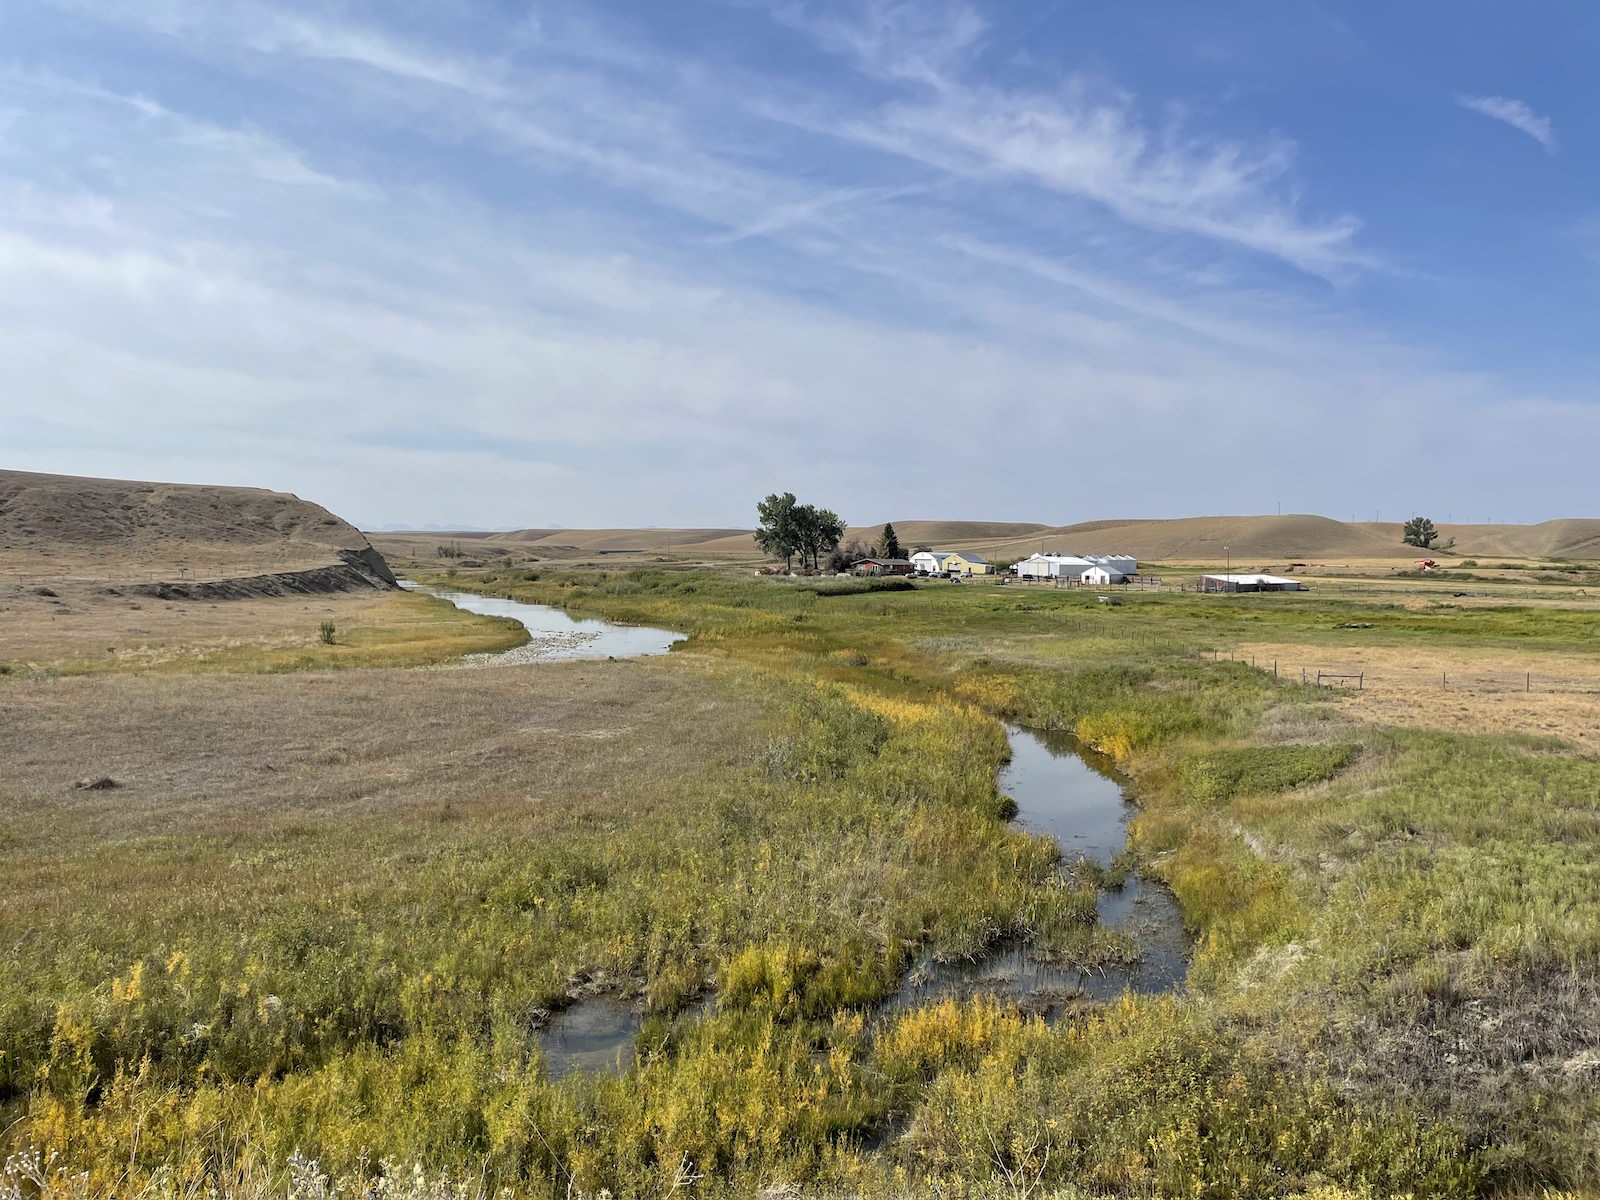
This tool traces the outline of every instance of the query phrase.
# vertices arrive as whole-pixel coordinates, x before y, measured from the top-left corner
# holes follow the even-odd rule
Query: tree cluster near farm
[[[799,557],[802,568],[819,569],[822,558],[838,546],[846,528],[844,521],[830,510],[799,503],[793,493],[771,494],[757,505],[759,523],[755,536],[756,542],[764,553],[784,560],[787,570],[795,557]]]

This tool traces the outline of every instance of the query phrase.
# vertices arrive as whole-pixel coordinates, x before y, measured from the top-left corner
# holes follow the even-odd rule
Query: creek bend
[[[437,588],[401,580],[401,588],[447,601],[466,612],[513,618],[527,629],[531,639],[525,645],[502,651],[465,656],[453,665],[468,667],[515,665],[524,663],[636,657],[663,654],[687,636],[679,632],[644,626],[627,626],[590,618],[577,618],[556,607],[526,603],[506,598]]]
[[[1108,1001],[1128,992],[1155,994],[1181,989],[1187,971],[1190,943],[1177,904],[1167,889],[1134,871],[1118,886],[1101,890],[1096,903],[1098,924],[1130,938],[1140,953],[1132,965],[1092,970],[1054,964],[1036,955],[1026,942],[1005,943],[974,961],[938,962],[927,956],[912,966],[899,990],[877,1008],[881,1016],[954,997],[994,996],[1050,1018],[1076,1001]],[[1127,844],[1128,823],[1134,808],[1109,760],[1081,746],[1070,734],[1008,726],[1012,757],[999,776],[1000,789],[1017,803],[1017,822],[1030,831],[1056,839],[1066,868],[1083,859],[1107,868]],[[554,1015],[540,1037],[549,1077],[559,1079],[575,1071],[624,1071],[632,1064],[644,1014],[610,996],[587,998]]]
[[[1026,942],[1007,942],[973,961],[940,962],[926,957],[912,968],[898,992],[886,1003],[890,1009],[910,1008],[952,996],[994,995],[1048,1016],[1062,1004],[1076,999],[1111,1000],[1128,991],[1148,995],[1180,989],[1187,971],[1189,940],[1176,901],[1164,887],[1133,870],[1120,885],[1100,890],[1096,906],[1099,927],[1126,935],[1138,948],[1139,958],[1130,965],[1091,969],[1055,964],[1036,954]],[[1012,726],[1007,730],[1013,757],[1000,773],[1000,790],[1017,804],[1017,822],[1029,831],[1056,839],[1066,867],[1085,859],[1105,869],[1127,845],[1128,821],[1135,809],[1109,759],[1082,746],[1071,734]]]

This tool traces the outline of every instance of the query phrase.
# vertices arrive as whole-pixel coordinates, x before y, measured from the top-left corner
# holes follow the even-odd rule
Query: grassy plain
[[[6,632],[0,647],[0,673],[69,675],[130,672],[153,672],[185,675],[201,672],[274,672],[362,667],[421,666],[443,663],[464,654],[510,648],[525,641],[527,632],[514,622],[473,616],[428,596],[402,592],[363,592],[221,601],[163,600],[97,584],[56,582],[53,586],[0,585],[0,617]],[[335,625],[334,642],[324,644],[319,633],[324,621]]]
[[[1600,765],[1561,740],[1511,731],[1483,737],[1375,724],[1336,697],[1226,658],[1240,644],[1478,647],[1589,660],[1599,619],[1591,612],[1521,607],[1419,610],[1367,598],[1136,596],[1113,608],[1087,594],[960,585],[900,591],[674,572],[524,576],[452,582],[691,632],[665,660],[506,669],[0,679],[0,753],[24,766],[0,784],[0,941],[0,1096],[11,1111],[10,1144],[60,1149],[59,1191],[163,1188],[274,1187],[297,1150],[353,1189],[387,1159],[530,1195],[736,1193],[796,1180],[829,1194],[1240,1196],[1543,1195],[1600,1182]],[[917,951],[969,955],[1016,934],[1093,961],[1093,892],[1040,841],[1006,825],[993,777],[1005,750],[997,717],[1077,731],[1134,776],[1138,852],[1173,888],[1200,940],[1184,995],[1128,1000],[1054,1028],[992,1002],[948,1003],[877,1022],[871,1010]],[[622,1078],[547,1079],[535,1033],[548,1011],[597,988],[637,997],[651,1013],[640,1062]],[[102,771],[128,781],[120,791],[71,792],[70,780]]]

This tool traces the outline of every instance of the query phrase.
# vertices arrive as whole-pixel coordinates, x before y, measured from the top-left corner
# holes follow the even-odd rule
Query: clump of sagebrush
[[[1313,744],[1245,747],[1195,753],[1184,756],[1178,763],[1178,770],[1190,793],[1198,800],[1220,804],[1235,797],[1276,793],[1331,779],[1354,759],[1358,749],[1354,746]]]
[[[330,645],[335,643],[336,628],[333,622],[325,621],[319,626],[319,638],[322,643]]]

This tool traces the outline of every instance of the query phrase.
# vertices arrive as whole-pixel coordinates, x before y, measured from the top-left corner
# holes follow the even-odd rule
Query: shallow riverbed
[[[687,636],[678,632],[642,626],[624,626],[597,619],[573,617],[560,608],[525,603],[505,598],[430,587],[402,580],[401,587],[441,598],[470,613],[514,618],[528,629],[530,642],[510,650],[465,656],[453,665],[467,667],[500,666],[534,662],[626,658],[662,654]]]

